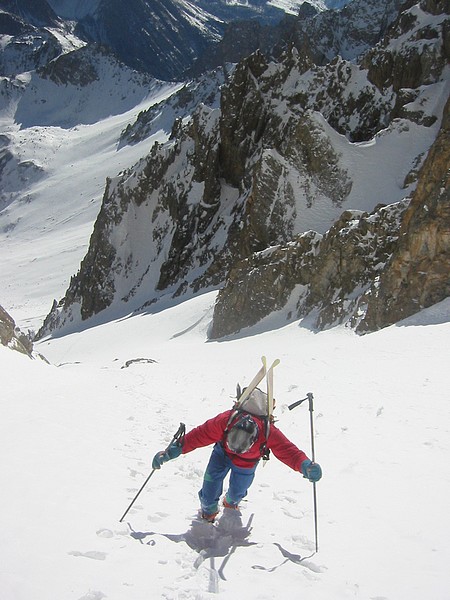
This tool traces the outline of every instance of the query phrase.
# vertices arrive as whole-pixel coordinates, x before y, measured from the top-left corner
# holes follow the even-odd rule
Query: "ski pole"
[[[297,401],[287,407],[290,410],[300,405],[307,400],[308,400],[310,415],[310,423],[311,445],[311,455],[312,463],[315,463],[314,429],[313,418],[313,394],[309,392],[304,399]],[[316,554],[318,551],[318,528],[317,507],[317,503],[316,482],[313,482],[313,494],[314,516],[315,544],[315,548]]]
[[[307,393],[308,403],[309,403],[310,419],[311,443],[312,462],[315,463],[315,457],[314,436],[313,413],[313,393]],[[318,528],[317,505],[316,482],[313,482],[313,492],[314,514],[315,536],[315,540],[316,554],[318,551]]]
[[[157,469],[153,469],[139,490],[126,510],[118,522],[122,522],[125,517],[144,488],[156,470]],[[185,432],[185,424],[180,422],[180,426],[167,447],[166,452],[172,444],[177,441],[183,439]]]

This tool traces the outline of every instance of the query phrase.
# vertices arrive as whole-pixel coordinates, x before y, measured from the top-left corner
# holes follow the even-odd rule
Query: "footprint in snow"
[[[107,554],[103,552],[95,551],[82,552],[76,551],[71,551],[67,554],[74,556],[80,557],[84,557],[96,560],[105,560],[107,556]]]
[[[96,534],[98,537],[107,538],[112,538],[114,535],[113,531],[112,531],[108,529],[101,529],[97,531]]]
[[[102,592],[100,591],[90,591],[85,595],[84,595],[77,600],[101,600],[107,596]]]
[[[105,538],[108,539],[119,536],[128,536],[129,534],[128,529],[117,530],[113,531],[109,529],[104,528],[96,531],[96,535],[101,538]]]
[[[286,517],[298,520],[304,518],[304,512],[302,511],[295,512],[291,510],[289,510],[283,506],[282,505],[281,510]]]
[[[80,598],[77,599],[80,600],[102,600],[102,598],[106,598],[106,595],[102,592],[97,592],[93,590],[92,591],[90,590],[89,592]]]
[[[154,514],[150,515],[147,517],[150,522],[159,522],[163,519],[169,516],[169,514],[168,513],[160,512],[155,512]]]

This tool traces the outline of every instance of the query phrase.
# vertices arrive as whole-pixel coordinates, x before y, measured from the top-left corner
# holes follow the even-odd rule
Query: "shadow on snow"
[[[214,524],[198,519],[192,521],[190,527],[185,533],[177,534],[154,532],[144,532],[134,531],[129,523],[130,535],[141,543],[152,546],[157,545],[154,536],[161,536],[176,543],[183,542],[199,555],[193,565],[197,569],[206,559],[210,559],[210,568],[214,576],[210,582],[210,591],[217,589],[218,578],[226,580],[224,570],[228,562],[238,547],[247,547],[259,544],[248,539],[252,530],[251,526],[254,514],[251,515],[246,525],[243,524],[241,514],[236,510],[225,509],[222,515]],[[271,572],[288,562],[303,566],[317,573],[322,572],[322,568],[308,561],[315,553],[305,557],[289,552],[278,543],[273,543],[281,552],[284,559],[281,563],[272,567],[266,567],[254,564],[251,568]],[[215,562],[216,558],[223,558],[220,566],[216,569]]]

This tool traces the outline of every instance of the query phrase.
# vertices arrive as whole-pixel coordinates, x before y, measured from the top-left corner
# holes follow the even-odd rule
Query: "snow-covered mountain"
[[[132,67],[149,73],[155,77],[167,80],[180,79],[196,59],[207,54],[222,37],[226,23],[242,20],[248,20],[268,24],[275,24],[287,13],[296,14],[303,3],[296,1],[282,4],[276,7],[267,1],[236,2],[201,0],[191,1],[177,0],[133,0],[127,3],[116,0],[79,0],[75,2],[56,0],[41,3],[38,7],[28,0],[5,1],[0,4],[3,33],[15,37],[8,43],[17,45],[24,44],[43,45],[42,37],[49,38],[49,27],[54,35],[58,29],[64,38],[72,29],[77,39],[106,46],[123,62]],[[321,1],[312,0],[316,10],[324,10],[327,6]],[[30,27],[38,28],[30,38]]]
[[[365,52],[377,44],[385,35],[389,26],[397,19],[402,0],[385,0],[381,3],[377,0],[354,0],[341,10],[333,10],[319,11],[308,3],[302,5],[297,18],[289,15],[276,24],[266,25],[256,20],[249,20],[228,25],[225,29],[223,38],[195,61],[190,72],[198,74],[214,67],[237,62],[259,49],[268,59],[277,59],[293,45],[302,55],[306,54],[315,64],[325,65],[338,56],[350,61],[355,62]]]
[[[182,84],[157,81],[133,72],[104,51],[80,44],[66,25],[53,27],[55,56],[74,51],[48,65],[37,31],[21,38],[27,60],[21,63],[18,38],[10,75],[0,77],[0,373],[0,463],[2,531],[0,538],[0,598],[7,600],[140,600],[275,599],[300,597],[304,600],[448,599],[450,459],[448,420],[450,298],[438,301],[449,281],[449,114],[445,2],[426,0],[405,10],[384,39],[360,64],[336,58],[331,64],[313,65],[309,54],[290,50],[278,63],[256,54],[235,67]],[[239,513],[221,508],[216,526],[204,525],[197,517],[199,491],[211,448],[201,448],[170,463],[152,477],[122,523],[119,519],[150,473],[152,456],[168,445],[181,420],[188,430],[232,406],[237,382],[246,386],[260,365],[260,355],[282,359],[275,372],[276,426],[309,455],[314,439],[316,458],[323,470],[314,507],[312,485],[274,458],[260,468]],[[128,245],[144,258],[151,247],[166,246],[164,277],[177,277],[177,266],[189,266],[189,254],[202,258],[186,276],[192,281],[202,275],[210,257],[199,253],[202,242],[217,252],[231,226],[245,258],[228,271],[222,289],[169,298],[132,315],[133,301],[149,299],[155,290],[140,287],[128,303],[118,302],[85,322],[75,320],[33,346],[24,331],[39,328],[54,298],[61,298],[89,248],[89,237],[99,211],[117,210],[118,223],[109,222],[111,247],[103,245],[95,258],[100,268],[109,261],[108,248],[125,258]],[[376,300],[365,314],[379,327],[394,315],[397,324],[361,337],[339,324],[320,332],[313,325],[346,320],[364,288]],[[212,325],[232,329],[241,313],[240,332],[220,341],[209,340]],[[306,403],[291,412],[288,406],[313,391],[314,411],[309,413]],[[126,268],[115,273],[114,282],[127,287],[133,274]],[[63,2],[86,16],[91,2]],[[169,256],[172,231],[185,245]],[[397,304],[415,315],[399,322]],[[315,308],[305,317],[298,314],[309,302]],[[10,32],[0,47],[12,49]],[[310,225],[319,230],[292,235]],[[215,239],[207,238],[222,218]],[[7,20],[23,32],[21,20]]]
[[[1,80],[0,111],[0,234],[3,257],[0,266],[2,286],[2,300],[25,330],[38,328],[48,309],[42,312],[33,289],[40,289],[47,297],[47,305],[64,293],[71,275],[86,253],[93,224],[99,211],[106,179],[115,175],[126,165],[131,165],[148,153],[155,141],[164,142],[169,138],[176,118],[185,119],[194,109],[198,100],[218,106],[217,94],[224,77],[220,74],[185,84],[171,84],[156,80],[128,68],[102,49],[85,47],[70,53],[64,54],[44,69]],[[36,265],[48,262],[50,255],[60,264],[43,281]],[[20,258],[28,282],[26,286],[16,276],[15,258]],[[19,307],[13,299],[18,288],[22,289],[24,302]],[[181,89],[176,101],[161,104],[163,100]],[[153,131],[146,132],[145,124],[153,119]],[[22,239],[31,240],[32,244],[21,244]]]
[[[85,262],[68,288],[66,297],[50,316],[51,325],[80,326],[80,321],[101,312],[100,319],[148,306],[164,297],[170,300],[224,284],[238,260],[250,258],[269,247],[297,243],[297,237],[311,229],[324,236],[345,209],[372,212],[380,202],[390,205],[408,198],[416,186],[418,171],[438,132],[448,85],[443,34],[446,14],[424,2],[406,10],[380,43],[358,63],[338,58],[325,65],[313,65],[310,53],[293,48],[272,63],[259,53],[245,60],[232,72],[209,74],[187,85],[165,85],[129,70],[104,51],[87,47],[66,53],[37,72],[2,79],[2,225],[6,253],[30,253],[13,242],[32,227],[38,213],[43,217],[35,250],[47,245],[60,196],[70,199],[66,207],[75,244],[66,252],[69,268],[61,279],[56,272],[47,288],[50,302],[59,297],[86,252],[89,234],[103,194],[104,200]],[[380,242],[371,267],[368,263],[358,293],[350,287],[356,272],[346,274],[346,291],[337,292],[335,280],[322,298],[338,307],[334,293],[341,293],[341,314],[325,309],[322,326],[349,316],[349,308],[372,281],[375,269],[385,264],[392,250]],[[282,308],[296,279],[291,277],[273,303],[265,303],[265,311]],[[358,29],[378,12],[367,12],[355,1],[353,15]],[[15,276],[6,262],[2,267],[4,279],[13,287]],[[379,213],[368,219],[362,215],[360,229],[385,218]],[[400,222],[394,209],[391,239],[396,239]],[[88,183],[77,192],[77,171]],[[228,81],[219,99],[219,90],[225,77]],[[24,201],[31,209],[24,215],[22,208]],[[35,280],[31,267],[28,280]]]
[[[0,76],[12,78],[16,75],[42,67],[61,54],[83,46],[84,42],[74,35],[72,26],[60,20],[47,4],[47,11],[42,6],[32,2],[0,2]],[[8,8],[12,12],[7,12]]]
[[[147,157],[108,182],[99,217],[95,225],[88,253],[63,299],[48,318],[44,332],[57,328],[79,328],[80,322],[103,312],[103,319],[147,308],[160,301],[223,285],[227,276],[236,284],[233,270],[239,261],[274,246],[294,243],[299,235],[311,230],[324,235],[345,209],[371,212],[380,204],[393,205],[409,197],[417,184],[417,172],[437,135],[449,89],[443,42],[445,13],[431,14],[418,4],[407,10],[390,30],[389,37],[363,59],[365,68],[339,58],[323,67],[313,65],[294,49],[278,63],[269,63],[258,53],[239,64],[222,91],[220,109],[201,105],[188,122],[173,132],[172,139],[162,146],[155,145]],[[396,207],[393,218],[375,213],[359,226],[365,236],[372,222],[390,223],[382,236],[379,225],[372,265],[349,261],[345,287],[342,259],[337,267],[327,259],[316,293],[311,287],[309,302],[304,302],[305,286],[313,283],[295,275],[276,281],[281,290],[261,313],[251,309],[248,324],[289,302],[298,308],[285,310],[287,315],[296,316],[297,311],[326,310],[315,323],[323,327],[362,310],[357,301],[387,262],[401,221]],[[403,60],[415,65],[417,55],[420,68],[415,77],[415,90],[406,94],[395,72]],[[299,248],[306,256],[318,254],[321,246],[326,256],[338,248],[313,238]],[[393,73],[385,87],[372,83],[379,65],[393,64]],[[345,217],[336,233],[338,240],[353,232]],[[212,327],[216,335],[232,333],[234,329]],[[328,269],[339,269],[340,276],[331,283]],[[340,312],[330,312],[327,306],[339,300]],[[428,44],[416,43],[425,37]],[[247,288],[247,298],[254,297]],[[290,292],[300,294],[295,300]]]

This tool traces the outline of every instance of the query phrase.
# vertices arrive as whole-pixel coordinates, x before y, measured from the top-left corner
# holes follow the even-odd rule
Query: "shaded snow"
[[[98,6],[101,0],[47,0],[48,3],[58,15],[66,19],[79,20],[89,15],[94,15]]]

